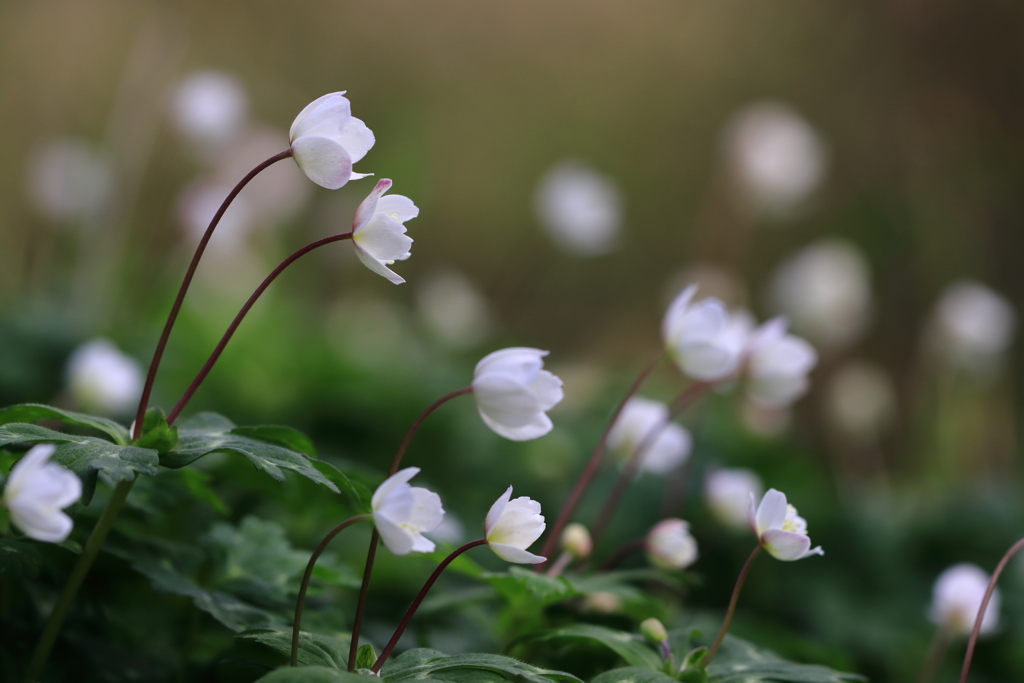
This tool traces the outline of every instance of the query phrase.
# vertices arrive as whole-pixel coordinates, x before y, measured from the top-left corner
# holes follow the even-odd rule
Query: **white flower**
[[[584,256],[604,254],[615,248],[622,219],[622,194],[615,182],[578,162],[569,161],[559,163],[544,175],[539,184],[535,198],[535,205],[539,220],[553,240],[568,252]]]
[[[294,159],[303,172],[314,182],[328,189],[337,189],[343,186],[351,179],[363,178],[370,174],[352,173],[352,165],[364,157],[376,140],[362,120],[351,116],[350,103],[342,91],[322,96],[305,107],[292,123],[289,134]]]
[[[520,564],[535,564],[546,561],[546,558],[535,555],[525,550],[540,537],[546,527],[539,503],[527,497],[520,497],[510,501],[512,487],[510,486],[491,507],[485,519],[485,537],[489,546],[496,555],[508,562]]]
[[[753,325],[752,319],[744,311],[731,315],[723,302],[716,298],[710,297],[694,303],[697,285],[691,284],[679,294],[666,311],[662,327],[663,337],[669,352],[685,374],[697,380],[714,382],[728,378],[736,371],[742,359]]]
[[[968,635],[973,629],[990,577],[987,573],[973,564],[963,563],[947,568],[937,579],[934,585],[932,602],[928,617],[941,628],[946,630],[951,635]],[[980,627],[980,634],[989,634],[997,628],[999,618],[1000,596],[998,589],[994,589]]]
[[[416,293],[417,312],[433,336],[446,346],[457,349],[472,348],[485,339],[493,328],[493,316],[487,300],[466,276],[454,269],[436,273],[424,280]]]
[[[608,435],[608,446],[624,463],[628,461],[643,443],[648,445],[639,456],[639,465],[641,470],[659,474],[667,473],[687,460],[692,448],[692,437],[685,428],[669,421],[669,409],[667,405],[658,401],[635,396],[628,400]]]
[[[763,491],[763,485],[759,476],[751,470],[739,468],[720,468],[707,475],[704,485],[704,491],[707,504],[715,518],[722,523],[735,529],[747,528],[749,516],[748,514],[750,495],[760,499]]]
[[[546,413],[563,398],[562,382],[557,376],[543,369],[543,358],[548,352],[532,348],[512,347],[488,354],[476,366],[472,386],[479,413],[486,425],[499,435],[514,441],[525,441],[540,437],[551,431],[553,425]]]
[[[871,442],[880,437],[896,416],[897,406],[896,390],[892,380],[882,367],[862,360],[854,360],[848,362],[833,374],[828,385],[825,406],[830,423],[845,437],[852,438],[862,442]]]
[[[935,324],[939,338],[937,342],[950,360],[955,364],[970,370],[986,373],[997,364],[999,357],[1008,347],[1012,341],[1016,325],[1016,313],[1008,300],[985,285],[974,281],[963,280],[948,286],[941,295],[935,309]]]
[[[33,150],[30,156],[28,171],[29,195],[38,210],[51,220],[66,223],[85,221],[95,217],[108,205],[115,195],[116,179],[112,164],[106,152],[84,139],[72,138],[60,138],[46,143]]]
[[[125,413],[133,409],[141,394],[143,383],[142,368],[135,359],[120,352],[110,340],[98,337],[77,347],[67,361],[65,371],[68,387],[76,405],[86,410],[115,415]]]
[[[747,387],[748,394],[757,401],[772,406],[784,406],[790,404],[806,392],[809,383],[807,375],[817,363],[817,354],[812,346],[803,339],[786,333],[786,319],[776,318],[767,322],[754,332],[750,345],[747,367],[748,382]]]
[[[53,444],[42,444],[31,448],[13,467],[8,477],[4,492],[3,501],[10,513],[13,523],[29,537],[44,542],[58,543],[65,540],[73,527],[73,521],[62,510],[79,500],[82,491],[81,482],[75,474],[55,463],[47,462],[56,449]]]
[[[816,554],[825,555],[820,546],[811,549],[805,520],[799,516],[795,507],[788,504],[784,494],[774,489],[768,489],[755,511],[755,499],[753,493],[749,495],[748,519],[752,529],[758,537],[760,543],[774,558],[785,561],[793,561]]]
[[[381,179],[356,210],[353,221],[352,239],[358,258],[366,266],[395,284],[400,284],[406,281],[387,267],[396,260],[404,260],[410,257],[410,250],[413,240],[406,235],[405,221],[415,218],[420,211],[409,198],[399,195],[382,196],[392,185],[391,179]]]
[[[432,552],[436,545],[420,534],[435,530],[441,522],[444,514],[439,496],[435,493],[420,487],[411,487],[407,482],[419,472],[419,468],[411,467],[401,470],[384,481],[375,492],[371,501],[374,523],[385,545],[396,555],[404,555],[410,552]]]
[[[246,92],[237,79],[228,74],[213,70],[201,70],[189,74],[176,85],[171,102],[171,119],[178,132],[199,148],[224,142],[237,133],[246,119],[248,104]]]
[[[650,529],[645,539],[645,548],[649,561],[657,567],[668,570],[681,570],[692,564],[698,557],[698,550],[696,541],[689,531],[689,524],[681,519],[671,518],[663,520]]]

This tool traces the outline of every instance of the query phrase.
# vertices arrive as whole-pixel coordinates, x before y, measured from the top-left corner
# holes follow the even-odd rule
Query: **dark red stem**
[[[335,242],[352,238],[352,232],[330,236],[313,242],[298,250],[285,259],[260,285],[248,299],[230,325],[206,363],[175,406],[167,418],[167,423],[172,424],[211,370],[244,317],[259,297],[280,274],[290,265],[300,257],[322,246]]]
[[[487,539],[480,539],[470,542],[455,550],[441,562],[425,583],[409,608],[390,640],[381,653],[372,667],[374,673],[378,672],[400,639],[415,612],[437,579],[446,567],[460,555],[470,549],[487,543]]]
[[[272,164],[292,156],[292,151],[289,149],[265,160],[248,173],[232,190],[225,199],[214,216],[199,243],[187,270],[155,350],[137,410],[132,439],[137,440],[141,436],[144,417],[158,368],[169,337],[198,264],[215,229],[226,210],[241,190],[257,175]]]
[[[731,622],[738,600],[739,595],[748,572],[754,560],[759,553],[762,547],[759,543],[752,552],[743,566],[736,582],[724,620],[719,632],[708,653],[702,663],[704,667],[709,666],[724,638]]]
[[[966,683],[974,651],[987,607],[995,588],[998,578],[1009,561],[1024,545],[1024,538],[1017,542],[1006,552],[994,571],[991,577],[982,601],[980,605],[968,644],[959,682]]]

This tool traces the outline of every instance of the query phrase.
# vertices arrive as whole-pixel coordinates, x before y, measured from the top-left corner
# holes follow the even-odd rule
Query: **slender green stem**
[[[46,623],[26,671],[26,680],[38,680],[41,675],[68,611],[134,483],[135,479],[128,481],[121,481],[117,483],[111,493],[106,506],[65,584]]]
[[[145,413],[160,362],[171,332],[199,262],[214,231],[223,215],[238,193],[257,175],[272,164],[292,156],[292,150],[288,149],[264,161],[247,174],[230,192],[214,216],[199,243],[185,275],[156,347],[136,413],[133,441],[139,439],[142,434],[142,427]]]
[[[1006,552],[994,571],[991,577],[978,611],[973,629],[969,639],[959,683],[966,683],[976,643],[979,636],[985,613],[999,577],[1008,562],[1024,545],[1024,538],[1017,542]]]
[[[706,668],[711,662],[718,649],[725,637],[734,614],[738,599],[741,590],[747,574],[754,560],[761,550],[760,543],[752,552],[743,566],[736,582],[724,620],[719,632],[702,663]]]
[[[923,662],[920,676],[919,683],[933,683],[937,675],[950,643],[950,634],[948,630],[940,625],[937,629],[926,654]]]
[[[381,653],[372,667],[372,672],[377,673],[397,644],[423,599],[446,567],[460,555],[470,549],[487,543],[487,539],[479,539],[470,542],[455,550],[441,562],[425,583],[409,608],[390,640]]]
[[[368,592],[369,584],[379,539],[379,533],[375,527],[370,542],[354,619],[351,636],[348,671],[354,671],[355,661]],[[453,391],[438,399],[424,410],[411,426],[400,445],[393,459],[389,472],[389,476],[393,476],[397,471],[406,450],[413,436],[428,416],[444,403],[456,397],[472,392],[472,385]]]
[[[332,539],[343,530],[354,523],[372,518],[372,514],[364,514],[349,518],[338,525],[327,534],[315,549],[308,563],[302,579],[297,599],[293,626],[290,665],[293,667],[297,666],[298,647],[301,621],[304,607],[304,601],[312,573],[317,560]]]

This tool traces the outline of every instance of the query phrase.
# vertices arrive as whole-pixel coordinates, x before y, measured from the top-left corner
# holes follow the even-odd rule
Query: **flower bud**
[[[574,559],[580,560],[585,559],[589,556],[592,550],[592,541],[591,536],[588,530],[584,525],[577,523],[573,523],[566,526],[561,537],[561,543],[562,549],[572,555]]]
[[[649,618],[641,622],[640,627],[640,631],[644,638],[652,645],[656,646],[666,641],[668,637],[667,631],[661,621],[655,618]]]
[[[590,612],[605,614],[614,614],[620,612],[623,606],[621,598],[614,593],[603,591],[596,591],[587,594],[584,600],[584,609]]]
[[[645,549],[650,562],[661,569],[672,570],[681,570],[690,565],[698,558],[697,542],[689,532],[689,525],[685,520],[672,518],[663,520],[657,524],[649,531],[645,540]]]

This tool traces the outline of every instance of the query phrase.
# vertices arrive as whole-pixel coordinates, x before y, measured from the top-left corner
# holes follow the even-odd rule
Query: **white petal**
[[[540,370],[529,384],[529,391],[534,395],[540,406],[541,410],[546,411],[552,408],[564,398],[563,383],[559,378],[550,372],[545,370]]]
[[[375,174],[371,173],[359,173],[353,172],[350,177],[350,180],[356,180],[372,176]]]
[[[388,549],[395,555],[404,555],[409,553],[413,549],[414,541],[414,535],[391,521],[374,512],[374,523],[383,541]]]
[[[519,426],[510,426],[501,424],[487,416],[483,411],[478,409],[479,414],[486,425],[499,436],[514,441],[527,441],[539,438],[549,433],[553,428],[553,424],[549,417],[543,412],[536,413],[530,422]]]
[[[485,372],[495,371],[510,372],[535,372],[543,366],[543,358],[550,352],[528,347],[511,347],[492,352],[479,361],[474,370],[474,376],[478,376]]]
[[[11,505],[9,509],[13,523],[29,537],[42,542],[57,543],[64,541],[70,533],[73,527],[73,522],[68,515],[55,508],[43,509],[32,508],[26,509]]]
[[[486,515],[484,524],[485,534],[489,533],[490,529],[496,525],[502,514],[505,507],[509,501],[513,488],[511,485],[492,505],[487,515]]]
[[[401,284],[405,282],[403,278],[389,269],[381,262],[371,256],[358,246],[358,244],[354,244],[357,256],[361,262],[374,272],[384,277],[395,284]]]
[[[419,210],[409,198],[401,195],[387,195],[380,198],[376,210],[387,215],[401,223],[403,223],[418,216]]]
[[[363,121],[355,117],[351,117],[341,133],[339,141],[349,153],[353,163],[357,162],[364,157],[376,141],[373,134]]]
[[[478,408],[480,412],[501,425],[511,427],[518,427],[530,423],[541,410],[539,402],[520,381],[517,377],[498,373],[488,373],[474,379],[472,385]]]
[[[738,354],[712,342],[707,343],[691,343],[677,346],[677,356],[682,370],[692,378],[703,381],[714,381],[726,378],[735,371],[738,366],[740,358]]]
[[[664,474],[674,469],[685,461],[689,457],[692,447],[692,438],[689,432],[683,427],[674,423],[669,423],[663,427],[661,433],[655,438],[654,442],[645,452],[642,457],[641,464],[642,469],[657,474]]]
[[[361,248],[374,258],[380,261],[389,261],[400,260],[408,257],[413,240],[406,235],[406,228],[400,223],[377,211],[368,222],[360,226],[353,234],[353,241]]]
[[[757,535],[762,538],[766,531],[772,529],[781,529],[787,515],[787,500],[785,494],[770,488],[764,495],[757,509],[755,518]]]
[[[306,136],[295,141],[292,146],[293,155],[297,164],[309,179],[327,189],[337,189],[345,185],[351,177],[352,163],[347,151],[337,142],[329,138]]]
[[[420,535],[419,535],[414,538],[411,550],[412,552],[427,553],[432,552],[436,549],[436,545],[428,539]]]
[[[802,534],[784,531],[780,529],[769,529],[763,533],[761,537],[764,548],[775,558],[784,561],[794,561],[810,554],[808,550],[810,545],[809,537]],[[822,555],[820,547],[814,550]]]
[[[713,298],[708,298],[700,301],[693,305],[682,317],[678,322],[676,326],[674,341],[676,345],[688,342],[707,341],[712,340],[727,329],[731,320],[728,310],[720,300]]]
[[[391,187],[392,183],[391,179],[381,179],[357,208],[353,218],[353,233],[359,230],[365,223],[369,221],[376,212],[376,206],[381,196]]]
[[[546,527],[543,517],[540,513],[541,508],[539,503],[527,497],[520,497],[507,502],[497,522],[488,531],[486,535],[489,542],[510,545],[524,549],[537,540]]]
[[[505,561],[518,564],[537,564],[546,561],[547,558],[535,555],[527,551],[513,546],[497,543],[488,543],[489,546],[496,555]]]
[[[376,490],[371,500],[371,508],[378,509],[389,496],[397,489],[408,483],[408,481],[420,472],[420,468],[414,467],[409,467],[399,471],[385,480]]]
[[[407,523],[417,528],[420,533],[429,532],[435,529],[443,520],[444,512],[439,495],[422,487],[412,487],[411,492],[413,499],[413,505],[408,518]]]
[[[339,134],[351,117],[349,100],[343,96],[345,91],[341,91],[324,95],[307,105],[294,120],[289,133],[289,139],[292,141],[316,128],[332,124],[336,127]]]
[[[693,283],[686,287],[673,301],[667,310],[663,320],[662,329],[663,338],[668,345],[672,345],[676,335],[678,323],[687,310],[698,289],[698,283]]]

